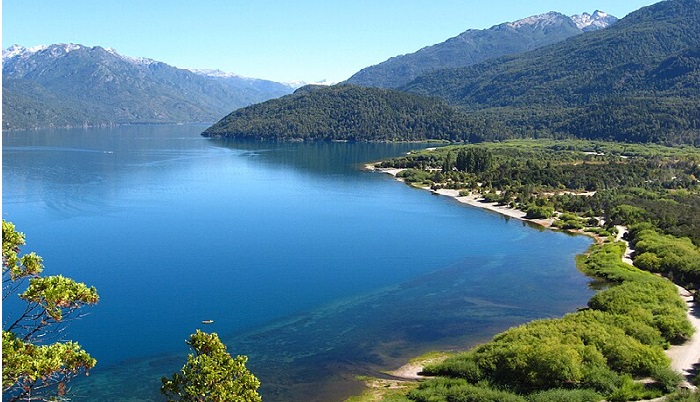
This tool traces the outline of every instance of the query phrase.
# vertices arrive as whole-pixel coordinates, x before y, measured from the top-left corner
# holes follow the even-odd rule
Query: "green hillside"
[[[700,136],[700,82],[698,50],[700,46],[700,2],[696,0],[669,0],[638,10],[609,28],[570,39],[563,42],[516,56],[505,57],[462,69],[443,70],[420,77],[401,89],[415,93],[440,97],[452,104],[482,116],[508,122],[508,137],[569,136],[639,142],[698,143]]]
[[[320,140],[379,141],[403,140],[408,141],[421,141],[429,139],[456,141],[479,141],[473,133],[490,129],[483,123],[479,124],[440,100],[386,89],[366,88],[349,85],[338,85],[330,87],[309,86],[301,88],[291,95],[236,110],[205,131],[202,135],[211,137],[266,138],[281,140],[305,139]]]

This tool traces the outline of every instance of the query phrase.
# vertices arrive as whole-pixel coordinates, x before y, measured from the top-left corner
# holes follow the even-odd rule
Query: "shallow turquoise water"
[[[584,305],[591,294],[587,278],[575,270],[573,258],[591,243],[587,238],[541,230],[404,185],[383,174],[361,171],[361,163],[401,154],[419,146],[412,144],[284,143],[240,142],[203,139],[200,126],[140,126],[103,129],[3,133],[3,216],[27,234],[27,249],[44,257],[47,274],[63,274],[97,287],[102,299],[89,315],[70,324],[68,336],[80,342],[100,362],[90,377],[74,382],[75,400],[158,400],[159,379],[182,366],[187,352],[184,340],[197,328],[220,333],[232,353],[249,355],[249,366],[262,382],[264,400],[337,400],[358,388],[352,377],[399,365],[412,355],[431,349],[464,348],[512,325],[542,317],[558,316]],[[12,314],[14,303],[3,303],[4,319]],[[213,325],[202,326],[204,319],[214,319]]]

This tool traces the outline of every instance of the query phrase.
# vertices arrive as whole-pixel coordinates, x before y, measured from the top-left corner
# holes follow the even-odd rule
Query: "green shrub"
[[[700,392],[697,391],[681,390],[665,399],[665,402],[700,402]]]
[[[525,210],[527,219],[547,219],[551,218],[554,214],[554,208],[550,206],[543,206],[531,205]]]
[[[461,379],[452,379],[438,378],[421,383],[418,388],[409,392],[408,396],[409,400],[417,402],[528,402],[523,397],[504,391],[498,390],[482,385],[472,385]]]
[[[603,400],[603,396],[593,390],[587,389],[570,390],[568,389],[551,389],[553,390],[542,391],[531,395],[527,397],[528,401],[533,402],[597,402]]]
[[[680,374],[668,367],[658,367],[652,374],[652,378],[657,381],[661,389],[665,393],[670,393],[674,391],[683,380],[682,376]]]
[[[483,199],[482,202],[491,203],[495,203],[500,201],[501,196],[495,192],[491,191],[482,195]]]

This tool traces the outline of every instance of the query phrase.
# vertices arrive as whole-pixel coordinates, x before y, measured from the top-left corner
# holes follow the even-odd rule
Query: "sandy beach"
[[[693,299],[692,294],[687,290],[678,286],[679,293],[688,306],[688,318],[695,330],[693,335],[690,340],[681,345],[672,345],[666,352],[667,356],[672,359],[671,368],[687,378],[691,377],[695,370],[695,365],[700,362],[700,317],[697,316],[697,306]],[[697,387],[685,382],[684,386],[688,388],[694,389]]]
[[[534,223],[546,227],[551,227],[554,219],[525,219],[526,213],[523,211],[496,203],[483,202],[483,197],[479,194],[474,193],[464,196],[460,196],[460,190],[446,189],[433,190],[428,187],[421,187],[424,189],[435,193],[453,198],[462,203],[479,208],[484,209],[512,218]],[[382,172],[396,177],[398,173],[406,169],[387,169],[377,168],[372,164],[365,165],[367,170]],[[403,181],[399,178],[396,179]]]
[[[534,223],[546,227],[551,227],[554,220],[552,219],[527,219],[525,212],[517,209],[495,203],[482,202],[483,198],[478,194],[471,193],[465,196],[460,196],[460,190],[444,189],[434,190],[427,189],[438,194],[451,197],[462,203],[479,208],[485,209],[508,217]]]

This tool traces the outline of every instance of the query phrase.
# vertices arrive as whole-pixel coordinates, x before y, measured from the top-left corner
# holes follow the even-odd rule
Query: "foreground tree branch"
[[[64,342],[46,343],[46,340],[58,335],[65,329],[64,322],[82,307],[95,304],[99,299],[96,289],[62,276],[40,277],[43,268],[42,259],[34,253],[19,255],[20,249],[25,243],[24,234],[16,231],[14,224],[2,220],[3,240],[3,300],[14,294],[27,303],[7,323],[3,323],[2,340],[2,383],[3,401],[14,401],[31,400],[36,401],[64,399],[71,379],[95,366],[96,361],[75,342]],[[22,294],[16,293],[28,278],[30,284]]]

